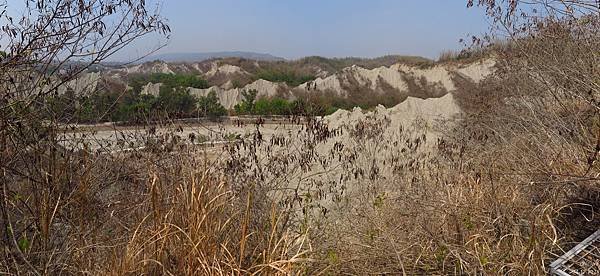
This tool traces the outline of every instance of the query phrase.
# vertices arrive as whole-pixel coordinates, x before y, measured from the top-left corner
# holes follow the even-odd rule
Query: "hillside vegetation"
[[[471,58],[463,64],[456,60],[448,63],[435,63],[418,57],[389,56],[371,59],[348,58],[340,59],[329,59],[317,57],[304,58],[296,61],[262,62],[231,58],[184,64],[153,62],[101,73],[84,75],[77,80],[69,82],[65,91],[49,97],[49,101],[75,104],[66,117],[81,122],[90,123],[98,114],[107,114],[96,121],[129,121],[133,123],[150,118],[181,118],[203,116],[214,117],[217,115],[197,111],[194,105],[198,99],[202,101],[213,91],[216,95],[219,110],[225,109],[227,115],[241,114],[234,107],[243,100],[243,92],[256,90],[260,105],[266,107],[252,111],[253,115],[292,115],[309,114],[323,116],[340,109],[351,109],[357,106],[369,110],[379,105],[392,107],[410,96],[422,98],[439,97],[456,90],[455,80],[458,76],[462,82],[477,82],[493,70],[493,60],[481,49],[478,58]],[[117,103],[110,106],[101,97]],[[296,107],[290,108],[281,108],[282,104]],[[161,111],[151,115],[150,110]]]
[[[261,70],[269,70],[293,72],[300,75],[317,75],[321,72],[326,72],[332,74],[340,71],[345,68],[355,65],[363,67],[368,69],[372,69],[383,66],[390,66],[399,63],[418,66],[426,66],[434,64],[434,61],[421,57],[394,55],[372,58],[358,58],[354,57],[340,58],[329,58],[317,56],[311,56],[289,61],[257,61],[240,58],[230,58],[218,59],[219,64],[227,64],[237,66],[249,72],[254,74]]]

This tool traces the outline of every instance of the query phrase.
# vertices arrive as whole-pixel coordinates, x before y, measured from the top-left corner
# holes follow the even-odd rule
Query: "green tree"
[[[288,101],[284,99],[280,98],[272,98],[270,104],[270,109],[273,115],[291,115],[291,103]]]
[[[194,75],[178,74],[166,73],[153,73],[155,74],[143,75],[139,75],[130,79],[129,84],[133,89],[134,92],[139,93],[146,84],[151,83],[162,83],[162,86],[173,88],[177,88],[179,87],[186,88],[190,87],[194,88],[205,89],[210,87],[209,83],[204,79],[198,76]]]
[[[316,79],[316,77],[312,75],[303,75],[290,70],[265,69],[257,72],[257,77],[260,79],[267,80],[273,82],[283,82],[291,86],[297,86],[303,83]]]
[[[174,87],[186,87],[199,88],[204,89],[209,87],[208,82],[200,77],[193,75],[178,74],[158,73],[149,75],[148,82],[155,83],[162,83],[167,86]]]
[[[174,88],[166,86],[161,86],[158,98],[157,99],[157,107],[168,115],[173,116],[179,118],[189,115],[193,112],[196,106],[196,99],[191,95],[190,95],[188,90],[182,87],[178,87]]]
[[[198,111],[201,116],[206,117],[217,117],[226,115],[227,113],[226,109],[222,106],[217,97],[215,91],[210,91],[207,96],[202,96],[198,98]]]
[[[271,103],[268,99],[264,98],[260,98],[262,99],[257,100],[254,105],[253,111],[252,113],[256,115],[271,115],[272,113],[271,107]]]
[[[243,90],[241,93],[243,98],[241,103],[237,104],[234,108],[237,114],[254,114],[255,104],[256,99],[258,92],[256,89],[251,89],[249,90]]]

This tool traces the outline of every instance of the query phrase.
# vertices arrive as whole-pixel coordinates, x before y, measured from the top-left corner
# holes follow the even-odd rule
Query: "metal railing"
[[[587,238],[550,264],[550,274],[553,275],[565,276],[584,275],[600,275],[600,229]]]

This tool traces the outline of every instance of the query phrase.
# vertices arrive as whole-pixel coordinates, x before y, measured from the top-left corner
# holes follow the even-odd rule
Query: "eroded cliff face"
[[[225,108],[231,108],[242,100],[241,90],[257,89],[259,97],[271,97],[276,96],[293,97],[294,92],[313,93],[332,93],[340,97],[351,97],[358,93],[371,93],[384,96],[388,93],[398,93],[407,97],[425,98],[440,97],[459,89],[454,79],[458,75],[476,84],[492,73],[495,63],[491,58],[472,63],[461,65],[456,64],[438,65],[428,68],[421,68],[398,63],[389,67],[380,67],[373,69],[367,69],[357,66],[348,67],[337,73],[323,77],[319,77],[312,81],[302,84],[297,87],[289,87],[284,84],[260,80],[254,82],[240,88],[233,88],[230,81],[220,86],[216,86],[206,89],[190,89],[193,95],[204,96],[210,91],[215,91]],[[238,73],[238,68],[227,68],[223,71]]]
[[[276,83],[260,79],[241,88],[224,89],[218,86],[215,86],[205,89],[188,88],[190,94],[198,97],[201,96],[206,96],[212,91],[214,91],[219,99],[220,103],[227,109],[233,109],[235,105],[241,102],[243,98],[242,95],[242,91],[249,90],[257,90],[258,92],[257,97],[266,97],[281,96],[285,98],[290,96],[290,91],[286,84]]]
[[[493,72],[496,62],[490,58],[466,64],[453,63],[424,66],[418,66],[399,63],[388,67],[383,66],[372,69],[368,69],[358,66],[350,66],[331,74],[322,70],[316,79],[302,84],[296,87],[290,87],[284,83],[276,83],[256,78],[252,73],[239,66],[214,61],[201,63],[187,63],[173,64],[157,61],[106,72],[102,74],[96,73],[84,73],[77,79],[66,84],[60,92],[64,92],[67,88],[72,89],[77,93],[85,93],[95,90],[100,79],[104,78],[124,82],[127,76],[132,74],[173,73],[192,74],[201,76],[214,85],[206,89],[187,88],[191,94],[197,96],[205,96],[212,91],[216,93],[222,105],[227,109],[231,109],[242,100],[241,91],[253,89],[258,91],[258,97],[272,97],[277,96],[291,99],[300,93],[326,93],[344,98],[363,96],[372,94],[382,98],[388,95],[422,98],[440,97],[459,89],[455,77],[474,83],[478,83]],[[157,96],[161,85],[150,83],[143,87],[142,93]],[[260,67],[258,63],[250,65]]]

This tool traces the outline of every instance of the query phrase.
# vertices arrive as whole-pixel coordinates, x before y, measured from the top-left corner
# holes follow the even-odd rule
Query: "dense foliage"
[[[215,92],[216,91],[210,91],[206,97],[198,97],[198,115],[205,117],[217,117],[227,115],[227,110],[221,105]]]
[[[63,95],[52,95],[47,98],[46,117],[52,116],[61,121],[92,123],[109,121],[118,122],[142,122],[148,120],[155,120],[167,118],[186,118],[199,116],[206,117],[216,117],[226,115],[227,111],[218,101],[214,91],[205,97],[195,97],[190,94],[186,87],[202,88],[207,86],[207,82],[203,79],[194,76],[170,74],[154,74],[146,76],[138,76],[130,80],[131,89],[127,89],[105,81],[102,85],[106,89],[100,89],[90,94],[80,95],[75,94],[72,90],[67,90]],[[162,83],[158,95],[142,94],[142,86],[150,82]]]
[[[337,106],[334,106],[324,102],[311,99],[298,98],[294,100],[289,100],[279,97],[266,98],[262,97],[257,99],[258,92],[255,90],[249,90],[245,91],[242,91],[243,98],[241,103],[237,104],[234,108],[237,115],[276,115],[287,116],[291,115],[300,116],[322,116],[331,114],[341,107]]]
[[[262,79],[273,82],[283,82],[290,86],[294,87],[307,82],[315,79],[316,77],[312,75],[303,74],[290,70],[265,69],[259,71],[256,75],[259,79]]]
[[[136,91],[140,91],[143,86],[149,83],[160,83],[164,86],[171,87],[188,87],[204,89],[210,87],[208,81],[198,76],[194,75],[179,74],[157,73],[146,75],[139,75],[134,77],[130,80],[130,84]]]

